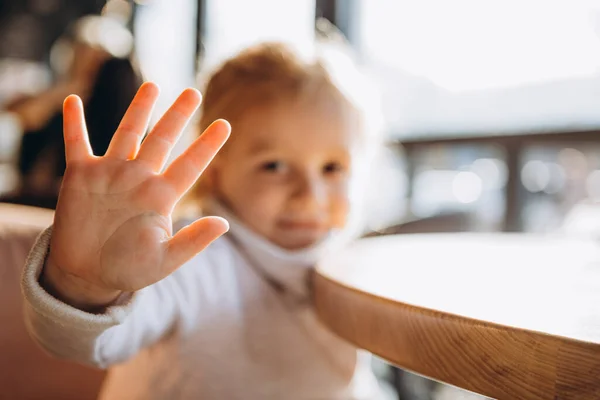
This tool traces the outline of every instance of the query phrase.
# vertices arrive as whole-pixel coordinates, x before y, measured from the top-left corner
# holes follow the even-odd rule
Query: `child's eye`
[[[285,164],[283,162],[277,161],[268,161],[270,162],[263,163],[261,166],[261,170],[272,173],[280,173],[285,172],[286,168]]]
[[[341,173],[344,169],[344,168],[340,163],[336,162],[332,162],[325,164],[323,167],[323,173],[327,175],[332,174]]]

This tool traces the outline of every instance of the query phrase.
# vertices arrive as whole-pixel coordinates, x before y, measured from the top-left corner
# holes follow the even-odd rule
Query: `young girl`
[[[30,255],[23,278],[27,322],[33,337],[52,354],[111,370],[101,397],[105,399],[379,399],[378,387],[370,370],[369,359],[320,325],[310,305],[310,280],[312,268],[319,257],[349,240],[361,185],[357,183],[368,162],[368,150],[373,143],[360,99],[341,83],[357,83],[354,74],[335,82],[330,65],[342,65],[339,71],[352,71],[349,65],[301,59],[283,45],[265,44],[248,50],[223,64],[207,83],[201,117],[202,136],[162,172],[165,162],[177,137],[201,101],[198,91],[186,89],[143,141],[142,137],[159,90],[148,82],[140,88],[103,158],[91,155],[80,101],[72,95],[64,104],[67,167],[53,226],[42,235]],[[190,193],[208,216],[195,221],[172,235],[171,212],[229,137],[230,124],[234,134]]]

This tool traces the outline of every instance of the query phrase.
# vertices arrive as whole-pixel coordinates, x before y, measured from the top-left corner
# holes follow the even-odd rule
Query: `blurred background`
[[[262,40],[283,40],[310,47],[316,31],[336,28],[347,37],[360,64],[381,92],[387,145],[371,189],[378,206],[372,209],[369,221],[372,231],[405,233],[463,231],[550,232],[564,230],[589,235],[599,235],[597,204],[600,194],[600,0],[505,0],[501,1],[453,0],[252,0],[3,0],[0,4],[0,201],[54,208],[62,170],[60,104],[71,91],[83,94],[94,151],[101,154],[133,94],[142,80],[153,80],[161,86],[162,97],[155,111],[155,121],[183,88],[194,84],[216,63],[247,45]],[[382,364],[378,366],[382,379],[390,383],[390,395],[406,399],[467,399],[469,394],[441,386]],[[191,128],[173,156],[195,135]]]

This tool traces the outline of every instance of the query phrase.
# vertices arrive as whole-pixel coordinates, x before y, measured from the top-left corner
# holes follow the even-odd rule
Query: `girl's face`
[[[358,119],[349,117],[349,112],[320,105],[295,102],[286,102],[278,105],[251,112],[232,128],[232,140],[224,154],[218,158],[207,172],[212,191],[216,198],[230,208],[238,218],[253,230],[275,244],[287,249],[298,249],[307,247],[319,241],[333,229],[344,227],[349,211],[349,185],[353,169],[354,154],[359,150]]]

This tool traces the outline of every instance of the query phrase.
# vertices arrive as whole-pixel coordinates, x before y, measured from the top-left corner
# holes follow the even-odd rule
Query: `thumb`
[[[225,219],[218,217],[204,217],[185,227],[175,234],[167,243],[166,256],[162,268],[165,274],[170,274],[186,262],[202,251],[218,238],[228,231],[229,225]]]

